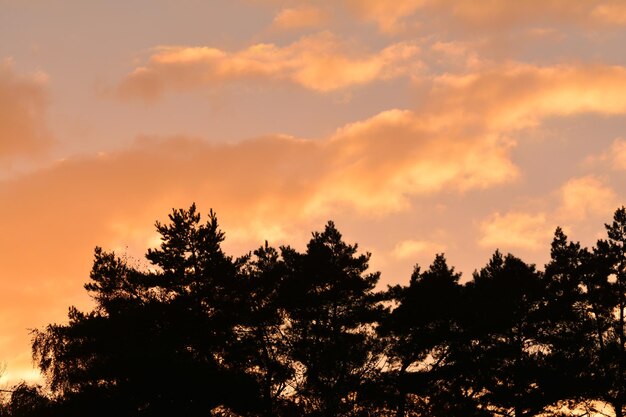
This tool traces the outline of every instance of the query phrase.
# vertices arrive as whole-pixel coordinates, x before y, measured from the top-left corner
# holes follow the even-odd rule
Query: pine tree
[[[391,373],[395,379],[396,417],[404,416],[407,408],[407,395],[412,394],[422,399],[422,408],[428,403],[427,409],[421,411],[432,415],[437,402],[435,398],[447,378],[447,367],[452,366],[451,353],[458,341],[459,335],[458,322],[460,310],[461,287],[459,281],[461,275],[448,266],[444,255],[437,255],[429,269],[423,273],[417,264],[407,286],[396,286],[388,288],[388,297],[396,306],[393,310],[383,321],[379,329],[379,333],[387,343],[386,353],[393,365]]]
[[[301,371],[301,378],[297,382],[298,399],[307,413],[330,417],[350,414],[358,407],[363,383],[376,371],[378,352],[373,330],[381,312],[374,289],[379,278],[379,273],[367,273],[370,254],[357,254],[357,245],[350,245],[344,242],[341,235],[333,223],[329,222],[322,233],[314,233],[305,253],[300,253],[290,248],[283,248],[282,252],[288,271],[285,295],[288,301],[288,331],[291,347],[290,355]]]
[[[258,387],[255,381],[230,360],[229,355],[238,342],[235,327],[240,317],[236,292],[239,267],[244,260],[234,261],[222,252],[220,245],[224,238],[213,212],[205,225],[193,205],[189,210],[174,210],[167,225],[157,223],[157,229],[163,238],[160,248],[148,251],[147,259],[152,262],[151,270],[137,270],[113,254],[97,249],[90,282],[86,286],[96,304],[92,311],[82,312],[72,306],[67,325],[52,325],[34,334],[33,347],[34,358],[50,382],[51,387],[63,401],[62,415],[73,415],[164,416],[168,415],[189,416],[205,415],[216,407],[223,406],[241,410],[258,408]]]

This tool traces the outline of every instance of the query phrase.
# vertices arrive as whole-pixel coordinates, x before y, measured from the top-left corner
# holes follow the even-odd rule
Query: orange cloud
[[[144,140],[128,151],[84,160],[71,160],[41,174],[37,188],[23,193],[7,184],[0,188],[1,201],[16,201],[15,216],[27,197],[42,196],[56,197],[56,190],[64,193],[73,186],[80,186],[69,195],[86,196],[59,211],[78,215],[84,207],[97,206],[100,194],[112,201],[125,201],[131,206],[146,207],[152,198],[157,198],[159,210],[150,211],[149,219],[163,214],[163,206],[185,205],[197,195],[214,196],[229,210],[239,208],[244,200],[248,219],[256,219],[257,227],[279,236],[287,234],[272,221],[297,212],[304,217],[316,212],[326,213],[339,205],[368,212],[375,211],[384,213],[408,207],[410,196],[447,190],[461,192],[506,183],[516,178],[519,173],[509,156],[516,143],[509,137],[515,130],[536,125],[544,118],[590,112],[613,114],[626,112],[626,70],[620,67],[538,67],[510,65],[499,71],[457,77],[451,76],[439,77],[425,105],[415,111],[389,110],[364,120],[341,127],[329,138],[312,140],[278,137],[253,140],[231,145],[209,145],[201,141],[181,138],[164,141]],[[32,207],[49,207],[45,200],[38,200]],[[126,228],[124,221],[117,219],[118,229]],[[29,179],[19,186],[26,190]],[[192,53],[187,59],[196,61]],[[207,199],[207,206],[215,205]]]
[[[231,189],[250,189],[245,205],[251,213],[247,217],[256,221],[255,227],[274,236],[286,236],[290,233],[275,221],[275,214],[290,207],[289,215],[306,217],[317,214],[323,216],[339,208],[346,208],[370,215],[375,212],[379,215],[409,208],[413,196],[443,191],[463,192],[509,183],[520,175],[510,156],[517,143],[512,137],[520,130],[538,126],[545,118],[571,116],[585,113],[626,114],[626,68],[613,66],[562,66],[540,67],[516,63],[509,63],[486,71],[462,75],[447,75],[436,77],[430,94],[423,100],[424,104],[413,111],[396,109],[385,111],[370,118],[343,126],[328,138],[315,140],[280,139],[281,146],[269,146],[267,140],[244,142],[232,148],[238,151],[217,159],[234,161],[253,159],[246,150],[254,148],[259,155],[265,155],[267,147],[274,149],[268,163],[261,166],[250,163],[250,169],[263,173],[262,178],[280,178],[281,187],[259,184],[260,176],[234,184],[229,180],[221,180],[227,184],[219,199],[227,199]],[[520,225],[520,231],[531,229],[527,218]],[[222,147],[215,147],[210,151],[216,154],[223,152]],[[292,190],[301,190],[301,194],[292,194]],[[196,61],[192,53],[187,59]],[[531,239],[521,245],[530,246]],[[495,242],[486,237],[485,242]]]
[[[486,1],[464,0],[399,0],[392,3],[381,0],[346,0],[347,5],[357,16],[366,21],[374,22],[382,33],[394,35],[410,27],[434,20],[452,21],[457,24],[468,25],[474,28],[505,28],[520,24],[526,24],[536,22],[544,24],[548,23],[603,24],[608,23],[626,25],[626,9],[620,1],[594,0],[579,1],[563,0],[529,0],[521,1],[499,0]]]
[[[494,213],[491,217],[481,223],[480,227],[482,236],[478,241],[479,245],[490,248],[517,248],[533,250],[543,249],[549,244],[555,225],[551,225],[548,221],[545,213],[535,213],[535,214],[513,211],[502,215],[498,212]]]
[[[565,220],[573,220],[578,221],[583,220],[591,215],[601,215],[604,217],[609,218],[614,207],[618,205],[618,199],[614,191],[600,179],[594,176],[584,176],[586,177],[574,178],[565,183],[560,190],[561,200],[561,204],[557,212],[559,217]]]
[[[573,224],[579,224],[591,216],[610,218],[611,212],[618,203],[617,194],[599,178],[592,176],[585,176],[570,179],[561,186],[556,193],[557,201],[554,210],[548,211],[528,212],[515,210],[502,215],[498,211],[482,222],[480,227],[482,236],[479,240],[479,244],[486,247],[494,247],[519,248],[533,250],[544,250],[547,246],[553,231],[557,225],[564,226],[568,228]]]
[[[458,191],[487,187],[513,180],[518,174],[508,155],[514,143],[504,137],[489,134],[473,136],[463,132],[454,118],[445,120],[409,111],[389,110],[363,121],[347,125],[337,131],[328,144],[334,156],[333,170],[326,174],[323,191],[316,196],[314,207],[343,203],[365,211],[380,210],[387,211],[408,208],[410,195],[437,192],[443,189]]]
[[[609,148],[605,151],[597,154],[593,154],[586,157],[583,163],[583,165],[589,168],[604,166],[608,166],[617,171],[626,170],[626,140],[620,137],[614,139]]]
[[[591,14],[593,17],[602,22],[618,25],[626,25],[626,5],[622,2],[618,2],[614,1],[612,2],[602,2],[594,7]]]
[[[27,156],[35,154],[46,148],[51,143],[51,138],[45,127],[45,115],[47,94],[45,89],[46,79],[45,74],[41,73],[30,76],[20,76],[14,72],[11,60],[0,61],[0,164],[7,163],[10,158],[17,156]]]
[[[303,28],[309,28],[318,27],[329,19],[327,13],[320,9],[309,5],[303,5],[298,7],[282,9],[275,17],[272,23],[272,29],[279,30],[289,30]]]
[[[616,138],[613,142],[610,149],[610,155],[613,168],[617,170],[626,170],[626,140],[620,138]]]
[[[536,126],[547,118],[570,116],[583,113],[626,114],[626,69],[619,67],[536,67],[510,63],[502,69],[462,76],[443,76],[436,79],[434,88],[422,107],[415,111],[389,110],[366,120],[347,125],[337,131],[329,144],[334,150],[336,169],[329,173],[324,192],[317,195],[317,204],[322,206],[342,201],[367,211],[389,208],[399,209],[408,207],[410,196],[425,192],[436,192],[442,189],[461,191],[492,186],[509,182],[518,176],[518,171],[509,156],[516,143],[510,136],[519,130]]]
[[[362,19],[375,22],[381,32],[389,34],[396,34],[406,29],[406,23],[403,19],[412,15],[429,3],[429,0],[397,0],[392,3],[379,0],[347,0],[346,3]]]
[[[442,253],[446,248],[446,246],[440,243],[424,240],[405,240],[398,243],[393,250],[393,254],[396,258],[403,259],[412,258],[424,254],[435,256],[436,253]]]
[[[372,54],[354,52],[329,32],[304,37],[284,48],[273,44],[257,44],[236,52],[230,52],[215,48],[203,47],[158,47],[145,66],[138,67],[122,81],[118,88],[121,97],[138,97],[148,100],[155,99],[167,90],[188,90],[202,86],[246,80],[287,81],[317,92],[327,92],[393,78],[415,71],[419,63],[417,59],[419,48],[412,43],[397,43]]]
[[[423,59],[431,65],[439,65],[446,69],[447,72],[453,72],[453,69],[457,69],[462,73],[469,71],[479,69],[484,64],[475,50],[475,46],[466,42],[454,41],[446,42],[438,41],[433,43],[428,51],[431,54]]]
[[[622,114],[626,112],[626,68],[618,66],[562,66],[540,67],[516,63],[512,63],[481,72],[464,75],[444,75],[436,78],[434,103],[428,104],[436,107],[442,114],[447,108],[460,121],[466,124],[485,124],[489,130],[510,131],[536,126],[545,118],[569,116],[584,113],[598,113],[610,115]]]

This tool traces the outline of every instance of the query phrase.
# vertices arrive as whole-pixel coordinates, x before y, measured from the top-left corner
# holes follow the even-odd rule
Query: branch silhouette
[[[626,305],[626,208],[618,208],[611,223],[605,225],[608,236],[589,249],[571,240],[557,227],[550,250],[551,259],[542,271],[515,256],[497,252],[465,282],[441,253],[425,271],[417,264],[407,284],[377,289],[381,273],[369,271],[370,254],[359,252],[358,245],[347,243],[333,222],[328,222],[322,231],[313,233],[303,253],[289,246],[274,248],[267,243],[237,259],[221,250],[225,236],[212,210],[204,221],[195,205],[171,211],[168,224],[155,223],[162,244],[147,251],[148,268],[135,267],[115,254],[96,247],[92,270],[85,288],[95,303],[89,312],[70,307],[66,324],[51,324],[32,333],[33,358],[46,379],[46,387],[21,384],[0,392],[8,394],[0,407],[0,416],[322,416],[512,416],[519,417],[606,414],[604,408],[621,417],[626,401],[626,332],[624,320]]]

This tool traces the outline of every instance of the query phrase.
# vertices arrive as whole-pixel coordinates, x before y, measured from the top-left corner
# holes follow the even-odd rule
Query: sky
[[[30,330],[65,320],[69,305],[87,309],[91,304],[82,286],[88,281],[94,247],[101,246],[141,266],[146,249],[160,244],[153,222],[166,219],[172,208],[188,208],[194,201],[202,213],[214,209],[226,234],[224,249],[238,257],[268,241],[270,245],[288,244],[302,250],[313,232],[332,219],[347,240],[372,253],[371,268],[382,272],[381,285],[407,283],[414,264],[426,267],[439,252],[468,280],[498,248],[544,268],[555,227],[562,226],[570,238],[588,247],[604,236],[604,225],[626,198],[626,2],[605,0],[397,0],[393,2],[378,0],[129,0],[0,0],[0,361],[6,365],[1,382],[38,379],[30,357]]]

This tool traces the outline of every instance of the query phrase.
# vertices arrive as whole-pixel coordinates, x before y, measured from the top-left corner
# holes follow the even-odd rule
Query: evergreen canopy
[[[53,324],[33,332],[33,358],[47,380],[47,388],[19,384],[0,409],[0,416],[510,416],[567,415],[569,409],[592,409],[598,404],[610,405],[617,417],[622,417],[626,398],[626,333],[624,317],[626,306],[626,208],[619,208],[607,228],[607,237],[590,250],[570,241],[560,228],[555,231],[550,261],[542,271],[514,256],[498,252],[465,283],[440,253],[424,272],[417,264],[408,284],[378,289],[379,273],[369,271],[370,253],[360,253],[356,244],[346,243],[332,221],[320,232],[314,232],[303,253],[288,246],[273,248],[267,243],[240,259],[227,256],[220,247],[225,237],[212,210],[204,223],[194,204],[189,209],[173,210],[167,224],[156,223],[162,245],[147,252],[148,268],[134,267],[114,253],[96,248],[90,280],[85,286],[95,305],[89,312],[70,307],[67,324]]]

